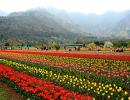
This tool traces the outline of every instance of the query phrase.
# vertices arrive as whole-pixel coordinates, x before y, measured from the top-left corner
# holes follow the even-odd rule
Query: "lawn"
[[[1,82],[0,83],[0,100],[23,100],[22,96],[19,95],[21,94],[14,92],[16,91],[12,89],[12,88],[5,84]]]
[[[9,97],[9,96],[4,89],[0,88],[0,100],[10,100]]]

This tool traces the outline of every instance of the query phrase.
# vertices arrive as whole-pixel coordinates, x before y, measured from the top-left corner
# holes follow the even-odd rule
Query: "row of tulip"
[[[19,60],[30,61],[35,63],[39,63],[45,65],[55,66],[57,67],[64,68],[69,67],[73,69],[79,70],[79,71],[87,73],[92,72],[96,73],[98,75],[100,74],[101,76],[105,76],[109,78],[109,77],[128,78],[130,77],[130,62],[128,61],[115,61],[111,60],[97,59],[81,58],[64,57],[54,56],[43,55],[31,54],[14,53],[10,52],[6,53],[8,52],[2,52],[1,55],[2,56],[11,58]]]
[[[66,52],[56,52],[58,51],[54,52],[44,52],[46,51],[42,52],[27,51],[25,50],[26,51],[22,50],[21,51],[19,50],[4,50],[0,52],[8,52],[17,53],[32,54],[48,55],[55,56],[60,56],[69,57],[84,58],[94,58],[103,59],[118,60],[123,60],[127,61],[125,60],[130,61],[129,57],[130,59],[130,55],[124,54],[118,54],[114,55],[116,54],[111,54],[97,53],[86,53],[72,52],[74,53]]]
[[[63,87],[55,85],[52,82],[48,81],[44,81],[32,76],[30,76],[27,74],[25,74],[21,72],[16,71],[11,68],[7,66],[1,65],[0,63],[0,79],[2,78],[4,81],[4,78],[14,82],[20,89],[18,90],[24,91],[28,93],[31,93],[32,95],[29,97],[31,98],[31,96],[37,98],[37,96],[41,98],[37,99],[38,100],[44,99],[49,100],[58,100],[56,99],[65,100],[71,100],[72,98],[76,100],[92,100],[92,97],[77,93],[73,91],[68,91],[63,88]]]
[[[128,98],[128,96],[130,96],[127,91],[123,89],[124,88],[118,86],[115,84],[106,84],[99,82],[98,83],[93,81],[88,80],[88,79],[86,76],[85,78],[81,77],[77,77],[73,75],[64,75],[66,74],[61,72],[63,71],[61,71],[57,73],[55,73],[54,69],[52,70],[47,70],[47,69],[43,67],[44,68],[39,68],[35,66],[36,67],[32,66],[29,66],[25,64],[16,62],[14,61],[3,59],[0,59],[0,63],[3,63],[11,66],[13,69],[27,73],[31,75],[33,75],[39,77],[39,78],[49,80],[57,84],[64,86],[66,88],[73,89],[79,92],[87,94],[92,95],[96,98],[102,97],[105,98],[116,98],[114,97],[121,98]]]

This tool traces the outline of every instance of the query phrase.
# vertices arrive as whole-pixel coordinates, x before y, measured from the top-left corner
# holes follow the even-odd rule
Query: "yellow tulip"
[[[124,98],[121,98],[121,100],[124,100]]]
[[[110,95],[108,95],[108,98],[110,98]]]
[[[110,94],[113,95],[113,93]]]
[[[129,93],[126,91],[125,90],[124,95],[127,95]]]

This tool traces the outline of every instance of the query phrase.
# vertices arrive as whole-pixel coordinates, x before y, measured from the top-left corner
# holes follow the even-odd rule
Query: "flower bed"
[[[130,96],[130,90],[129,92],[130,86],[130,55],[126,55],[102,54],[97,54],[91,53],[87,54],[77,53],[54,52],[37,52],[17,51],[2,51],[0,54],[1,57],[6,57],[6,58],[2,58],[0,59],[0,63],[11,67],[13,70],[26,73],[28,75],[34,76],[40,79],[40,80],[49,81],[53,82],[54,84],[62,87],[67,90],[71,91],[75,91],[92,96],[96,99],[105,99],[103,100],[110,99],[123,99],[123,98],[127,100]],[[12,58],[10,59],[6,59],[8,58]]]
[[[80,100],[92,100],[92,98],[88,96],[77,93],[72,91],[68,91],[63,88],[63,87],[55,85],[52,82],[48,81],[43,81],[39,79],[35,78],[37,77],[30,76],[21,72],[15,71],[11,68],[7,66],[4,66],[0,64],[0,79],[4,80],[5,77],[5,80],[8,79],[16,84],[17,87],[19,87],[19,91],[24,91],[28,93],[31,93],[33,97],[34,96],[37,96],[34,98],[41,97],[38,99],[42,99],[53,100],[61,99],[62,100],[71,99],[73,98],[77,100],[79,99]]]
[[[25,64],[14,61],[4,59],[0,59],[0,63],[2,63],[8,65],[14,69],[31,75],[36,76],[42,79],[51,81],[56,84],[63,86],[64,88],[74,90],[79,92],[82,93],[91,95],[96,98],[128,98],[129,95],[128,94],[127,90],[122,87],[123,86],[118,86],[117,84],[113,84],[110,82],[108,82],[112,79],[107,80],[106,78],[107,81],[106,83],[99,82],[95,82],[91,80],[95,77],[89,76],[91,77],[86,77],[83,73],[79,73],[79,76],[75,74],[78,74],[78,72],[74,72],[70,73],[67,75],[67,71],[65,70],[46,67],[32,65],[32,63],[30,67],[29,64]],[[101,77],[104,79],[106,79],[105,78]],[[119,84],[121,84],[120,82]]]
[[[92,58],[94,59],[86,58],[80,58],[68,57],[60,56],[62,57],[56,56],[40,55],[35,54],[13,53],[7,52],[9,53],[5,52],[3,52],[2,51],[1,56],[15,59],[25,61],[29,61],[35,63],[37,63],[45,65],[53,66],[63,68],[70,68],[81,71],[82,72],[88,73],[93,72],[97,74],[98,75],[109,77],[119,77],[128,78],[130,74],[130,62],[127,61],[111,60],[98,59]]]

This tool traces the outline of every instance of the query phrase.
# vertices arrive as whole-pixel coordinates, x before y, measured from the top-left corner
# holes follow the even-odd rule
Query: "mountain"
[[[123,36],[126,37],[130,37],[130,22],[129,24],[130,20],[130,11],[128,11],[126,16],[118,22],[117,26],[114,28],[114,32],[119,34],[119,35],[123,37]]]
[[[71,39],[75,40],[82,35],[81,31],[79,30],[74,26],[67,22],[47,12],[45,8],[44,10],[42,7],[42,10],[40,9],[29,10],[25,12],[16,12],[12,13],[9,15],[5,17],[0,17],[0,34],[2,34],[6,35],[7,38],[15,37],[18,38],[37,39],[37,40],[50,38],[54,38],[62,40],[67,39]]]
[[[0,34],[4,35],[7,39],[15,38],[19,39],[32,40],[48,40],[46,41],[53,40],[62,41],[69,40],[73,40],[77,41],[78,40],[87,39],[91,38],[93,40],[94,38],[94,40],[101,37],[110,38],[118,38],[116,37],[130,38],[130,11],[118,12],[111,11],[100,15],[94,14],[93,13],[89,14],[85,14],[77,12],[68,12],[63,10],[59,10],[54,8],[36,8],[21,12],[14,12],[6,16],[1,15],[0,20]]]
[[[116,31],[119,26],[118,26],[121,20],[125,19],[126,16],[130,14],[130,12],[128,11],[120,12],[110,11],[100,15],[95,14],[91,13],[90,14],[86,14],[75,12],[67,12],[62,10],[58,10],[54,8],[47,8],[48,12],[53,14],[58,17],[59,17],[64,20],[66,20],[74,24],[75,25],[81,30],[85,33],[93,33],[93,35],[105,36],[118,35],[118,33],[116,33]]]

